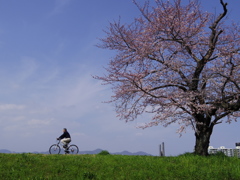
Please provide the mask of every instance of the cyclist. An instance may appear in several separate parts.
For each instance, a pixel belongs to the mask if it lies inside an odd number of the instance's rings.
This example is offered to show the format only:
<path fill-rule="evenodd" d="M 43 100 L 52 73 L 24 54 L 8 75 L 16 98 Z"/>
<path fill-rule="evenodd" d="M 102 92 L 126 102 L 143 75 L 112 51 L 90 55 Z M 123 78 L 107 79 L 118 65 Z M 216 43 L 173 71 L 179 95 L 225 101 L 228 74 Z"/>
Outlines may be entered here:
<path fill-rule="evenodd" d="M 65 153 L 67 150 L 68 145 L 71 141 L 71 137 L 69 133 L 66 128 L 63 128 L 63 134 L 58 138 L 57 139 L 57 140 L 61 140 L 62 145 L 63 143 L 63 148 L 65 148 Z"/>

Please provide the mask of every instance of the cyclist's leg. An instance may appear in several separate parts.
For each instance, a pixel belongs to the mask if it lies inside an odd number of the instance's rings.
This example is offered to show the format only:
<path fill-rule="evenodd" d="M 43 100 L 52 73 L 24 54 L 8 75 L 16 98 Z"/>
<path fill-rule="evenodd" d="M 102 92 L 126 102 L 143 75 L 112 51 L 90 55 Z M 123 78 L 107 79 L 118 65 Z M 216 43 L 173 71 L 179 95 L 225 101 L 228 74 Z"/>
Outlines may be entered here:
<path fill-rule="evenodd" d="M 67 148 L 68 144 L 72 141 L 71 140 L 70 138 L 63 138 L 61 141 L 62 145 L 63 143 L 63 148 Z"/>

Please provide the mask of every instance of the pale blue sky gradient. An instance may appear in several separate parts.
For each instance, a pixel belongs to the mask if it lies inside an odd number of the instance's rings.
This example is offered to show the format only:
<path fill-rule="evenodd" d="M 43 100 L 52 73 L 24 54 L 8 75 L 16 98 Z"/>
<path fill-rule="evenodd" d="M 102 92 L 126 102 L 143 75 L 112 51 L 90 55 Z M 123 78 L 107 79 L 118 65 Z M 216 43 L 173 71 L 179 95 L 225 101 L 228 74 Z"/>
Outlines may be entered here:
<path fill-rule="evenodd" d="M 138 10 L 131 0 L 0 0 L 0 125 L 0 134 L 1 140 L 0 149 L 6 149 L 19 152 L 47 151 L 49 147 L 62 132 L 62 128 L 67 128 L 72 136 L 73 142 L 79 146 L 81 151 L 100 148 L 113 153 L 125 150 L 133 152 L 142 151 L 155 155 L 159 154 L 158 145 L 164 141 L 166 146 L 166 155 L 176 155 L 193 150 L 195 138 L 193 131 L 189 129 L 181 138 L 176 132 L 178 125 L 174 124 L 166 128 L 159 126 L 146 129 L 137 129 L 136 126 L 151 118 L 146 115 L 133 122 L 129 123 L 118 120 L 114 111 L 114 105 L 101 103 L 110 99 L 111 93 L 110 87 L 104 86 L 97 80 L 93 79 L 91 75 L 104 75 L 103 67 L 107 65 L 110 57 L 114 56 L 114 52 L 97 48 L 96 44 L 101 42 L 97 39 L 105 36 L 103 30 L 114 20 L 118 20 L 120 16 L 123 23 L 129 23 L 140 14 Z M 210 144 L 215 147 L 223 146 L 234 147 L 235 142 L 240 141 L 239 134 L 239 123 L 234 123 L 230 125 L 226 124 L 216 125 Z M 240 2 L 235 0 L 227 0 L 229 4 L 229 18 L 239 21 L 239 12 Z M 218 13 L 221 8 L 218 0 L 202 0 L 204 9 Z M 142 4 L 143 0 L 139 0 Z"/>

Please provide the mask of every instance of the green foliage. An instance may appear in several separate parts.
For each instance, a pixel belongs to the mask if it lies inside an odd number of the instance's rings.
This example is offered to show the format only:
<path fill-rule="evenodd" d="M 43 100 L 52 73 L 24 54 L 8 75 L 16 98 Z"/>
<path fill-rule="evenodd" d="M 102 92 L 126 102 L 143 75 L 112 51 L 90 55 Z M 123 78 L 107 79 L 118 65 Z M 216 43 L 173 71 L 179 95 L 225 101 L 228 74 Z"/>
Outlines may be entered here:
<path fill-rule="evenodd" d="M 186 153 L 177 157 L 138 156 L 134 156 L 112 155 L 108 156 L 90 155 L 54 155 L 32 154 L 0 154 L 0 169 L 1 179 L 6 180 L 18 179 L 19 180 L 58 180 L 65 179 L 88 180 L 134 180 L 138 179 L 147 180 L 197 180 L 209 179 L 228 180 L 236 180 L 240 179 L 240 162 L 238 158 L 234 157 L 227 157 L 223 158 L 218 156 L 211 156 L 205 157 L 194 155 L 190 153 Z"/>
<path fill-rule="evenodd" d="M 196 156 L 196 154 L 188 152 L 185 153 L 178 156 L 182 156 L 189 157 Z"/>
<path fill-rule="evenodd" d="M 99 153 L 97 154 L 102 155 L 110 155 L 110 153 L 106 150 L 104 150 Z"/>
<path fill-rule="evenodd" d="M 96 179 L 96 174 L 95 174 L 91 172 L 84 172 L 83 175 L 83 179 Z"/>
<path fill-rule="evenodd" d="M 227 156 L 222 152 L 220 151 L 214 154 L 209 155 L 211 156 L 215 156 L 224 158 L 225 157 L 229 157 Z"/>

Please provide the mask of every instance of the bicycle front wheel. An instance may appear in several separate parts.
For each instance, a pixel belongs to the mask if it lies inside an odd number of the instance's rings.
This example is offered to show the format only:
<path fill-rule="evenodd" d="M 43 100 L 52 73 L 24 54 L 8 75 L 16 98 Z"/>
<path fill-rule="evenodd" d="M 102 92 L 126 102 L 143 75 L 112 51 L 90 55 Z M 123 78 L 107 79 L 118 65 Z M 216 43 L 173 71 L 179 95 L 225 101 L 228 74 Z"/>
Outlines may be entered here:
<path fill-rule="evenodd" d="M 71 154 L 78 154 L 79 150 L 77 146 L 75 145 L 70 145 L 68 149 L 70 155 Z"/>
<path fill-rule="evenodd" d="M 60 150 L 60 146 L 56 144 L 52 145 L 49 149 L 49 153 L 52 154 L 59 154 L 61 149 Z"/>

